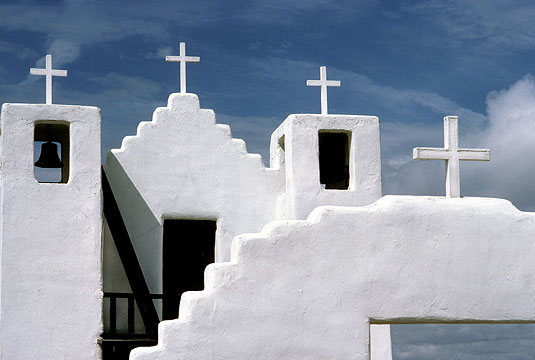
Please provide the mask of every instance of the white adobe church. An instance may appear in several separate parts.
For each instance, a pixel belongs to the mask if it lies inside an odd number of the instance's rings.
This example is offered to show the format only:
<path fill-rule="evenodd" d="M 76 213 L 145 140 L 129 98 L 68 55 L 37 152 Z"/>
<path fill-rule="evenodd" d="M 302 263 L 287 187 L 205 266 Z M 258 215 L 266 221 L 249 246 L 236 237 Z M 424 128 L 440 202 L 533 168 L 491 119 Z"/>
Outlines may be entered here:
<path fill-rule="evenodd" d="M 508 200 L 460 197 L 459 160 L 490 160 L 489 150 L 458 148 L 457 117 L 444 117 L 444 148 L 414 148 L 414 158 L 446 160 L 446 197 L 382 196 L 379 119 L 373 116 L 333 115 L 327 112 L 327 86 L 340 86 L 340 82 L 327 80 L 325 67 L 320 68 L 320 80 L 307 81 L 309 86 L 321 86 L 321 114 L 297 114 L 288 116 L 271 136 L 270 164 L 267 168 L 259 155 L 247 153 L 244 141 L 232 138 L 229 126 L 217 124 L 214 111 L 200 108 L 198 96 L 186 92 L 186 62 L 199 62 L 199 58 L 185 55 L 185 45 L 181 43 L 180 56 L 166 58 L 181 65 L 181 92 L 169 95 L 168 106 L 155 109 L 152 121 L 139 123 L 137 135 L 124 138 L 121 148 L 110 152 L 101 172 L 99 108 L 52 104 L 52 76 L 67 76 L 66 71 L 53 70 L 51 56 L 47 56 L 47 69 L 32 69 L 31 74 L 46 75 L 47 91 L 46 104 L 3 104 L 1 116 L 0 279 L 0 359 L 260 359 L 320 359 L 391 360 L 389 323 L 516 323 L 535 322 L 535 262 L 530 255 L 534 249 L 535 214 L 518 211 Z M 43 168 L 58 172 L 54 181 L 40 178 Z"/>

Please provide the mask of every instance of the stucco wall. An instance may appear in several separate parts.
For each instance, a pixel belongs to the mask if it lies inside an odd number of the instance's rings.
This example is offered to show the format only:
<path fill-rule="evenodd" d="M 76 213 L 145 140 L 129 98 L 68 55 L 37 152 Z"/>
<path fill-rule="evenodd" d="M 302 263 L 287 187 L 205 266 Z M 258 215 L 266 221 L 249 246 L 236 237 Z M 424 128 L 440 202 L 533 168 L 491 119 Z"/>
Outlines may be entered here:
<path fill-rule="evenodd" d="M 277 221 L 266 226 L 260 234 L 241 235 L 234 239 L 231 262 L 210 265 L 205 272 L 205 291 L 185 293 L 182 298 L 179 319 L 160 323 L 158 347 L 133 349 L 130 359 L 359 359 L 369 359 L 369 324 L 375 322 L 465 322 L 482 321 L 517 322 L 534 320 L 535 272 L 534 250 L 535 214 L 520 212 L 507 201 L 498 199 L 472 198 L 450 199 L 431 197 L 386 196 L 372 205 L 358 208 L 342 207 L 325 207 L 316 209 L 306 221 Z"/>
<path fill-rule="evenodd" d="M 328 205 L 360 206 L 369 204 L 382 197 L 380 141 L 379 119 L 374 116 L 341 115 L 293 114 L 286 118 L 271 136 L 270 157 L 272 167 L 284 169 L 285 175 L 285 186 L 278 203 L 277 219 L 305 219 L 317 206 Z M 347 190 L 323 189 L 320 182 L 319 151 L 318 132 L 346 132 L 349 137 L 349 186 Z"/>
<path fill-rule="evenodd" d="M 248 154 L 243 140 L 232 138 L 228 125 L 216 124 L 214 111 L 200 108 L 197 96 L 193 94 L 170 94 L 167 108 L 156 108 L 151 122 L 143 122 L 139 124 L 137 135 L 124 138 L 121 149 L 110 151 L 105 168 L 151 292 L 161 292 L 162 224 L 165 218 L 190 219 L 217 219 L 216 248 L 216 261 L 229 261 L 230 247 L 233 236 L 241 233 L 261 231 L 262 226 L 274 218 L 277 198 L 282 183 L 279 172 L 265 167 L 259 154 Z"/>
<path fill-rule="evenodd" d="M 140 122 L 137 135 L 124 138 L 121 149 L 110 151 L 105 168 L 151 291 L 161 292 L 162 223 L 165 218 L 206 219 L 217 219 L 216 248 L 216 262 L 229 261 L 232 238 L 241 233 L 258 232 L 266 224 L 275 219 L 305 219 L 314 208 L 321 205 L 366 205 L 381 197 L 379 119 L 371 116 L 335 115 L 290 115 L 273 134 L 271 141 L 271 168 L 266 168 L 258 154 L 248 154 L 243 140 L 231 138 L 229 126 L 216 124 L 213 110 L 201 109 L 196 94 L 170 94 L 167 107 L 155 109 L 152 122 Z M 350 132 L 350 185 L 348 190 L 323 190 L 319 180 L 318 145 L 318 132 L 324 130 L 342 130 Z M 283 152 L 280 145 L 282 136 L 285 140 Z"/>
<path fill-rule="evenodd" d="M 1 147 L 1 216 L 0 359 L 100 359 L 100 350 L 97 339 L 102 330 L 101 241 L 102 221 L 101 208 L 100 147 L 100 109 L 92 107 L 51 105 L 3 104 L 2 110 Z M 70 139 L 70 175 L 67 183 L 38 183 L 34 176 L 34 126 L 36 121 L 61 122 L 69 125 Z"/>

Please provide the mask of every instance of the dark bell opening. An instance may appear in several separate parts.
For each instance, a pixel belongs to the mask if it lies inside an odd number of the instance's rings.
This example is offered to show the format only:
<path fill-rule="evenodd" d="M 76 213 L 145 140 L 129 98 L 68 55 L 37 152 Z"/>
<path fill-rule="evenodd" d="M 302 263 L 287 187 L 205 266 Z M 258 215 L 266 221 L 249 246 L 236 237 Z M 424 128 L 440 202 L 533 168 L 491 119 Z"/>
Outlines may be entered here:
<path fill-rule="evenodd" d="M 344 190 L 348 189 L 349 185 L 349 134 L 345 132 L 319 132 L 319 151 L 320 183 L 325 185 L 325 189 L 331 189 Z"/>

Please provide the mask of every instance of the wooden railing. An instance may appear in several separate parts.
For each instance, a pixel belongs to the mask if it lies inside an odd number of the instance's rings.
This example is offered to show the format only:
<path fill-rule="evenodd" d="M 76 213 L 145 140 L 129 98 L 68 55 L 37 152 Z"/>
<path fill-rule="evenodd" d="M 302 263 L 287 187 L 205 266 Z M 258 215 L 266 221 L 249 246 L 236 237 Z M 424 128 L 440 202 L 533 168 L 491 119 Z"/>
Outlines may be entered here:
<path fill-rule="evenodd" d="M 127 334 L 135 334 L 135 304 L 136 306 L 135 298 L 133 293 L 113 292 L 104 292 L 104 298 L 109 298 L 109 326 L 108 331 L 105 332 L 109 335 L 117 334 L 117 299 L 127 299 Z M 158 299 L 163 299 L 163 294 L 150 294 L 151 300 Z"/>

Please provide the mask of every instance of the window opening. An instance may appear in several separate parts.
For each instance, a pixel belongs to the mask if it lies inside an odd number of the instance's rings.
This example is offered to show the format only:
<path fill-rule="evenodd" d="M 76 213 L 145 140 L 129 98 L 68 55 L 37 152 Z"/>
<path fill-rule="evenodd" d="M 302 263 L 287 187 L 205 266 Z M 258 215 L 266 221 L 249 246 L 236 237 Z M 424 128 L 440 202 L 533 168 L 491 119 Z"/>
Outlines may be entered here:
<path fill-rule="evenodd" d="M 69 176 L 69 127 L 65 124 L 38 123 L 35 125 L 34 138 L 34 175 L 37 181 L 41 183 L 67 183 Z"/>
<path fill-rule="evenodd" d="M 436 324 L 414 323 L 412 324 L 391 324 L 392 359 L 423 360 L 479 359 L 498 359 L 503 360 L 532 359 L 535 347 L 535 324 L 531 323 L 465 323 L 461 324 L 443 323 Z M 370 339 L 370 345 L 372 349 L 376 346 L 382 346 L 381 342 L 374 345 L 373 335 Z M 375 360 L 372 355 L 371 360 Z"/>
<path fill-rule="evenodd" d="M 320 182 L 325 189 L 347 190 L 349 187 L 349 151 L 350 137 L 351 133 L 342 131 L 331 132 L 321 131 L 319 134 L 319 162 Z"/>
<path fill-rule="evenodd" d="M 286 160 L 285 145 L 285 135 L 283 135 L 278 141 L 278 155 L 277 153 L 278 158 L 278 162 L 279 168 L 283 168 L 285 164 Z"/>
<path fill-rule="evenodd" d="M 284 151 L 285 151 L 285 135 L 284 135 L 278 140 L 278 144 L 281 150 Z"/>
<path fill-rule="evenodd" d="M 204 271 L 207 265 L 214 262 L 215 256 L 215 243 L 216 221 L 210 220 L 171 220 L 164 220 L 163 231 L 163 291 L 162 314 L 163 320 L 176 319 L 178 315 L 180 298 L 183 292 L 204 290 Z"/>

